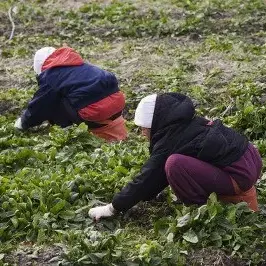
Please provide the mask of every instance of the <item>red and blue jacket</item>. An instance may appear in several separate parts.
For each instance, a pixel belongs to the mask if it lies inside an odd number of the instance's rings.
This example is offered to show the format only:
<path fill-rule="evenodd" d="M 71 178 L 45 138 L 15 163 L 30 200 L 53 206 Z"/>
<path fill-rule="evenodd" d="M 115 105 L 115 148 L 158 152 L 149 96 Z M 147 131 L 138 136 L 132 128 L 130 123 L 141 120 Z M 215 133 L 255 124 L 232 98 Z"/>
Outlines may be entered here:
<path fill-rule="evenodd" d="M 88 126 L 92 128 L 98 127 L 97 123 L 109 119 L 113 119 L 120 116 L 125 104 L 125 99 L 123 93 L 119 90 L 118 83 L 115 75 L 94 65 L 85 63 L 78 53 L 71 48 L 65 47 L 58 49 L 46 59 L 42 67 L 42 72 L 37 78 L 39 88 L 32 99 L 29 103 L 27 108 L 22 115 L 22 127 L 25 129 L 38 125 L 47 120 L 51 123 L 64 127 L 68 126 L 74 123 L 78 124 L 82 122 L 87 122 Z"/>

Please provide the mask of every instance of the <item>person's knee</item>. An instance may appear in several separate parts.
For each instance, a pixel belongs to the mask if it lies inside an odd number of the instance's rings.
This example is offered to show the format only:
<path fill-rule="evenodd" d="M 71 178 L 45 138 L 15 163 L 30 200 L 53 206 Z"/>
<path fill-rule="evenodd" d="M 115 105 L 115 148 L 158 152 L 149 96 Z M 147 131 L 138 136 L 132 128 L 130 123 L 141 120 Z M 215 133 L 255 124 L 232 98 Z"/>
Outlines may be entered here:
<path fill-rule="evenodd" d="M 180 170 L 187 160 L 185 155 L 179 154 L 171 154 L 167 159 L 165 165 L 165 170 L 167 177 L 173 176 L 172 175 Z"/>

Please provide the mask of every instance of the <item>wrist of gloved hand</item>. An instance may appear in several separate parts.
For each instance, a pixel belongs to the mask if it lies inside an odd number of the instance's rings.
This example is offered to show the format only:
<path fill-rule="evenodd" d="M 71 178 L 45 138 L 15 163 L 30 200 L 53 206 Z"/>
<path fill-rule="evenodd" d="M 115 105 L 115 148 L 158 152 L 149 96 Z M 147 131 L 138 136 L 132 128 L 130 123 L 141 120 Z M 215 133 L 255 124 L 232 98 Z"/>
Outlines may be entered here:
<path fill-rule="evenodd" d="M 97 221 L 98 220 L 101 218 L 108 217 L 110 217 L 114 215 L 116 211 L 115 210 L 112 204 L 111 203 L 109 204 L 104 206 L 100 206 L 92 208 L 89 211 L 89 216 L 93 219 Z"/>

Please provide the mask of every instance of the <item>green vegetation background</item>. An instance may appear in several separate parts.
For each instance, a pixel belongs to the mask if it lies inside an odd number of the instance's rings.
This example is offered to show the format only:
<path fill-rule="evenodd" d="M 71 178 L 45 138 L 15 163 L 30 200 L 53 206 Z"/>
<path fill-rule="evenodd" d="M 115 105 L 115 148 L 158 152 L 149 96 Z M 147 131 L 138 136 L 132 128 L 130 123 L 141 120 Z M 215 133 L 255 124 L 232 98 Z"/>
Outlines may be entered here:
<path fill-rule="evenodd" d="M 163 202 L 157 200 L 147 203 L 141 203 L 126 214 L 95 224 L 87 215 L 89 207 L 112 200 L 112 195 L 136 175 L 148 155 L 148 144 L 138 134 L 138 130 L 131 121 L 138 101 L 144 96 L 152 92 L 167 92 L 176 91 L 186 93 L 192 97 L 200 114 L 213 118 L 220 118 L 228 125 L 247 135 L 258 147 L 264 160 L 266 159 L 266 93 L 265 89 L 266 73 L 266 3 L 261 0 L 207 0 L 197 1 L 193 0 L 79 1 L 32 1 L 7 1 L 0 3 L 0 212 L 0 265 L 24 265 L 25 259 L 32 265 L 52 265 L 57 262 L 63 265 L 177 265 L 265 265 L 266 257 L 266 182 L 262 179 L 258 185 L 261 214 L 250 213 L 245 204 L 222 206 L 212 194 L 208 203 L 200 208 L 173 204 L 171 191 L 167 191 Z M 41 127 L 25 132 L 16 131 L 12 125 L 37 88 L 32 66 L 33 53 L 43 46 L 60 46 L 64 43 L 75 48 L 85 59 L 115 73 L 119 79 L 121 88 L 127 96 L 125 115 L 129 122 L 130 138 L 122 143 L 108 145 L 87 134 L 85 125 L 75 126 L 67 129 Z M 11 11 L 16 26 L 13 39 L 9 40 L 11 29 L 7 11 Z M 42 253 L 51 253 L 49 260 L 41 259 Z"/>

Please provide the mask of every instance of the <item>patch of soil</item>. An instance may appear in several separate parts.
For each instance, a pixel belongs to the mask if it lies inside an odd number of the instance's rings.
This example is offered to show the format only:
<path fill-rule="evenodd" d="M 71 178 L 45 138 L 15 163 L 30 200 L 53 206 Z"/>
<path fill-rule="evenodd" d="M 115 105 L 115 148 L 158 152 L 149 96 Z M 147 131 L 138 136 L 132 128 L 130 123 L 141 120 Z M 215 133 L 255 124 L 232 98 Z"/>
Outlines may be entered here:
<path fill-rule="evenodd" d="M 232 13 L 226 12 L 222 12 L 217 10 L 217 11 L 212 12 L 209 16 L 214 19 L 218 20 L 219 19 L 231 18 L 235 15 Z"/>
<path fill-rule="evenodd" d="M 251 67 L 244 62 L 243 63 L 242 61 L 240 66 L 239 62 L 233 61 L 230 60 L 225 58 L 223 54 L 216 53 L 212 53 L 204 56 L 200 56 L 195 63 L 196 69 L 197 71 L 192 75 L 191 76 L 191 83 L 193 83 L 201 85 L 205 83 L 206 79 L 210 74 L 213 69 L 217 69 L 221 71 L 218 75 L 219 79 L 219 83 L 222 85 L 228 84 L 231 80 L 241 72 L 247 71 L 248 67 L 250 68 Z M 213 76 L 212 79 L 214 78 Z"/>
<path fill-rule="evenodd" d="M 104 4 L 108 4 L 112 1 L 110 0 L 102 0 L 98 1 L 92 0 L 57 0 L 59 1 L 54 1 L 54 7 L 58 7 L 57 6 L 61 9 L 78 9 L 85 4 L 89 4 L 95 2 L 99 2 Z"/>
<path fill-rule="evenodd" d="M 19 246 L 17 250 L 13 251 L 12 253 L 5 257 L 5 262 L 11 264 L 11 265 L 24 266 L 29 265 L 48 266 L 53 266 L 58 265 L 59 260 L 60 262 L 60 257 L 63 252 L 62 248 L 57 246 L 43 247 L 36 247 L 31 245 L 31 244 L 24 243 Z"/>
<path fill-rule="evenodd" d="M 4 115 L 8 113 L 15 113 L 21 108 L 18 108 L 11 100 L 3 101 L 5 100 L 0 100 L 0 115 Z"/>
<path fill-rule="evenodd" d="M 28 76 L 33 72 L 32 65 L 32 58 L 0 58 L 0 90 L 4 90 L 12 88 L 20 88 L 27 87 L 31 81 L 30 82 Z"/>
<path fill-rule="evenodd" d="M 207 248 L 205 249 L 193 251 L 191 254 L 189 254 L 186 264 L 188 266 L 226 266 L 241 266 L 246 265 L 246 263 L 242 261 L 238 261 L 226 255 L 224 251 L 211 248 Z"/>
<path fill-rule="evenodd" d="M 164 217 L 171 216 L 174 212 L 172 208 L 165 202 L 163 203 L 158 200 L 154 199 L 154 200 L 146 202 L 141 202 L 126 212 L 120 219 L 122 225 L 125 226 L 129 223 L 132 222 L 137 226 L 139 226 L 144 229 L 148 230 L 154 227 L 153 220 L 158 218 L 155 217 Z"/>
<path fill-rule="evenodd" d="M 7 36 L 9 36 L 8 33 L 10 34 L 11 30 L 11 23 L 9 22 L 7 13 L 1 12 L 0 13 L 0 36 L 3 36 L 7 31 Z"/>
<path fill-rule="evenodd" d="M 115 69 L 118 74 L 119 72 L 119 79 L 125 83 L 129 83 L 139 72 L 148 72 L 152 69 L 153 73 L 159 73 L 173 67 L 177 60 L 173 56 L 171 53 L 173 51 L 178 47 L 188 46 L 190 45 L 192 46 L 196 43 L 188 37 L 183 37 L 182 37 L 158 39 L 159 38 L 149 38 L 138 40 L 130 39 L 130 41 L 118 42 L 113 42 L 113 49 L 104 54 L 101 54 L 99 60 L 111 60 L 115 58 L 120 62 L 119 66 Z M 130 44 L 133 45 L 129 52 L 125 51 L 125 47 Z M 147 83 L 146 78 L 144 78 L 143 85 Z M 157 52 L 158 48 L 162 50 L 161 52 Z M 126 57 L 124 53 L 130 53 Z M 137 86 L 140 87 L 141 83 Z"/>

